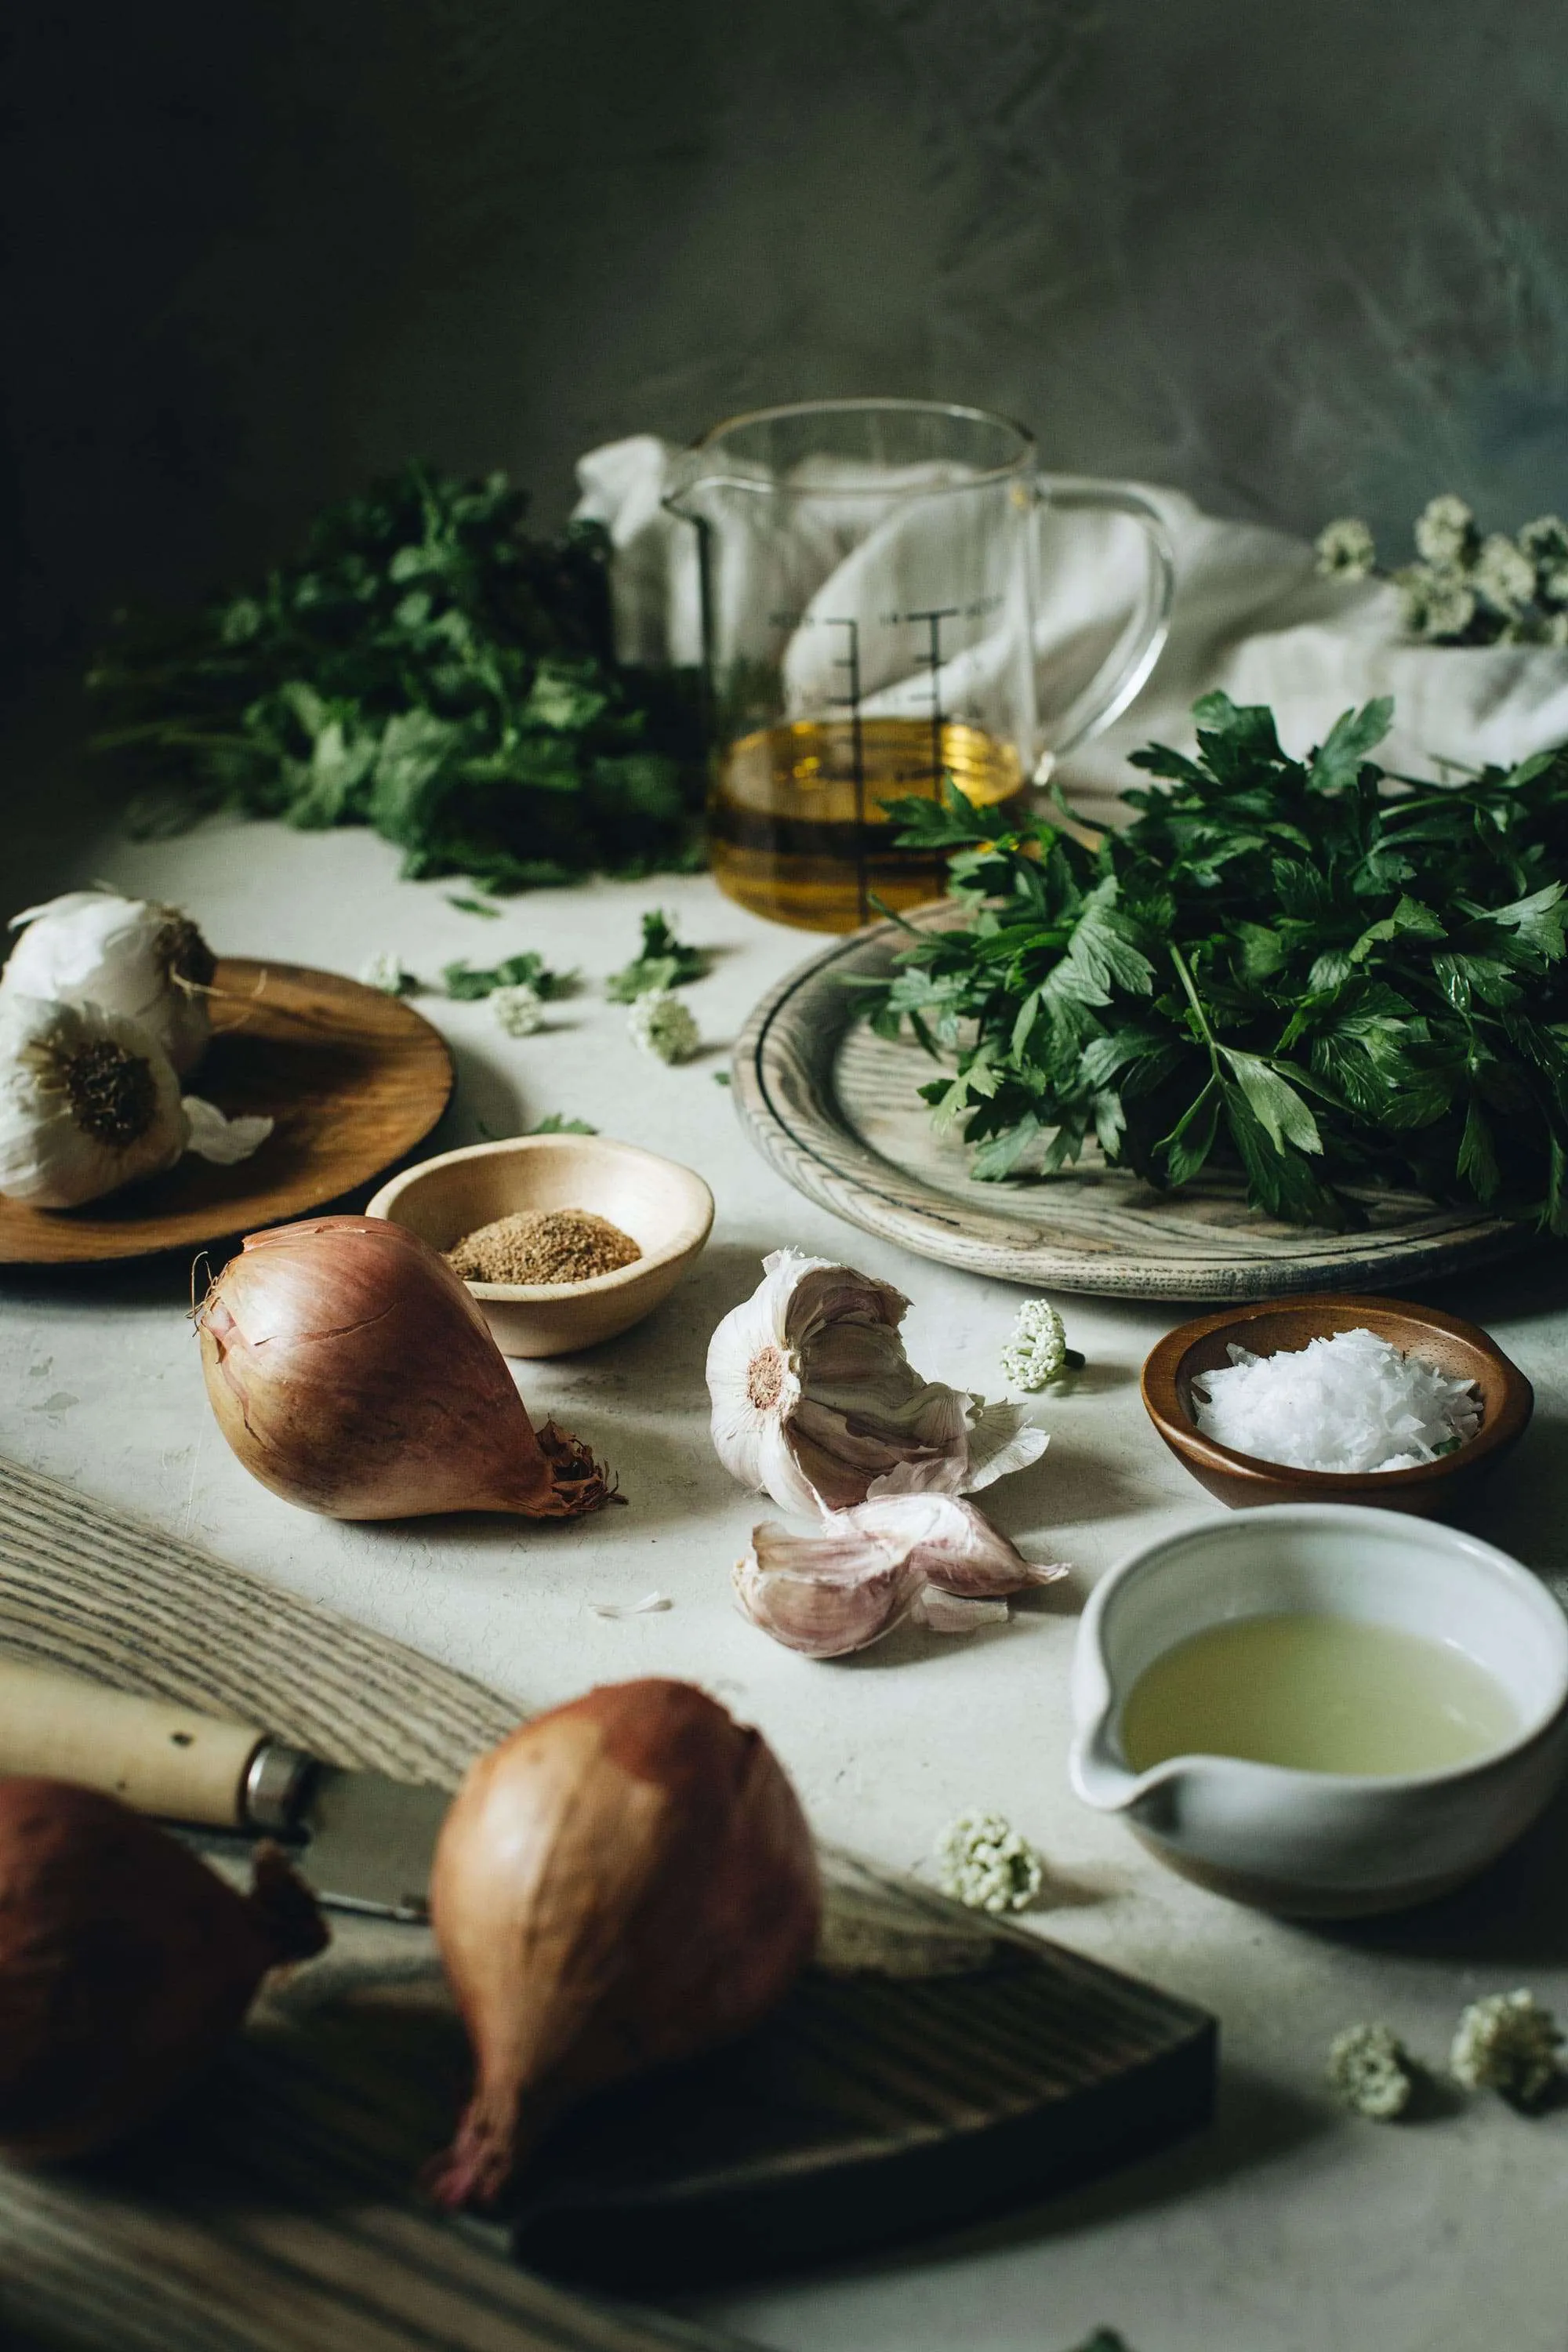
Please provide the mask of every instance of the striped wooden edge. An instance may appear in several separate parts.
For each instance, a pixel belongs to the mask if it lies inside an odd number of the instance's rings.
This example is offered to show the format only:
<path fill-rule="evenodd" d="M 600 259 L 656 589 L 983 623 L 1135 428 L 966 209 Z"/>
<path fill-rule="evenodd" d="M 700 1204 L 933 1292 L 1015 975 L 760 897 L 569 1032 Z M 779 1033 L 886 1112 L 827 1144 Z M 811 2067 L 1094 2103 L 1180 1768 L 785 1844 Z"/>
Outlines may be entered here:
<path fill-rule="evenodd" d="M 932 1066 L 874 1038 L 857 1020 L 857 981 L 888 976 L 907 924 L 936 929 L 963 919 L 954 901 L 942 901 L 837 940 L 785 976 L 756 1005 L 734 1047 L 732 1092 L 742 1123 L 765 1159 L 799 1192 L 854 1223 L 925 1256 L 975 1273 L 1046 1288 L 1152 1299 L 1237 1300 L 1425 1279 L 1514 1254 L 1534 1244 L 1531 1230 L 1485 1213 L 1448 1209 L 1411 1194 L 1362 1193 L 1374 1226 L 1348 1234 L 1287 1227 L 1247 1209 L 1239 1184 L 1205 1182 L 1161 1197 L 1131 1174 L 1095 1167 L 1065 1171 L 1031 1187 L 931 1181 L 939 1150 L 925 1126 L 911 1126 L 914 1089 Z"/>

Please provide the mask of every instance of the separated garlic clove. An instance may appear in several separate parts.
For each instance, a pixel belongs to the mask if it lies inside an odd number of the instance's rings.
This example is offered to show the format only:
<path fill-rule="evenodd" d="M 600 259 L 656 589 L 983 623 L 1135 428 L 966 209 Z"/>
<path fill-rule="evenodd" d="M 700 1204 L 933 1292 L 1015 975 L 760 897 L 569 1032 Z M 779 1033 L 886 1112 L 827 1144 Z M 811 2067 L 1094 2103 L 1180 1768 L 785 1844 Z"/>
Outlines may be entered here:
<path fill-rule="evenodd" d="M 751 1548 L 731 1573 L 741 1613 L 780 1643 L 808 1656 L 826 1658 L 851 1654 L 879 1639 L 910 1614 L 924 1591 L 923 1572 L 910 1560 L 858 1530 L 795 1535 L 771 1520 L 753 1528 Z"/>
<path fill-rule="evenodd" d="M 0 1194 L 38 1208 L 70 1208 L 101 1197 L 134 1180 L 173 1166 L 184 1147 L 186 1131 L 175 1072 L 159 1045 L 136 1024 L 89 1005 L 42 1001 L 13 988 L 0 991 Z"/>
<path fill-rule="evenodd" d="M 905 1551 L 930 1584 L 949 1594 L 973 1597 L 999 1596 L 1057 1581 L 1069 1573 L 1063 1564 L 1030 1563 L 972 1502 L 947 1495 L 879 1496 L 828 1522 L 833 1527 L 842 1521 L 887 1546 Z"/>
<path fill-rule="evenodd" d="M 922 1379 L 908 1360 L 899 1329 L 910 1302 L 892 1286 L 842 1265 L 785 1249 L 764 1259 L 764 1278 L 752 1297 L 723 1319 L 710 1341 L 707 1366 L 714 1448 L 739 1482 L 804 1515 L 849 1508 L 877 1493 L 966 1492 L 1039 1456 L 1047 1434 L 1026 1424 L 1016 1405 L 984 1407 L 983 1400 Z"/>
<path fill-rule="evenodd" d="M 196 926 L 174 908 L 122 898 L 105 888 L 68 893 L 15 916 L 10 928 L 21 933 L 0 976 L 0 990 L 79 1006 L 93 1003 L 107 1013 L 134 1020 L 149 1032 L 181 1076 L 195 1068 L 209 1041 L 208 997 L 216 961 Z"/>
<path fill-rule="evenodd" d="M 771 1520 L 753 1528 L 751 1549 L 732 1572 L 742 1613 L 785 1645 L 816 1657 L 843 1656 L 868 1646 L 911 1614 L 935 1633 L 964 1633 L 1007 1620 L 1006 1594 L 1066 1575 L 1061 1566 L 1033 1566 L 972 1504 L 943 1495 L 882 1497 L 845 1511 L 821 1516 L 811 1531 L 795 1534 Z"/>

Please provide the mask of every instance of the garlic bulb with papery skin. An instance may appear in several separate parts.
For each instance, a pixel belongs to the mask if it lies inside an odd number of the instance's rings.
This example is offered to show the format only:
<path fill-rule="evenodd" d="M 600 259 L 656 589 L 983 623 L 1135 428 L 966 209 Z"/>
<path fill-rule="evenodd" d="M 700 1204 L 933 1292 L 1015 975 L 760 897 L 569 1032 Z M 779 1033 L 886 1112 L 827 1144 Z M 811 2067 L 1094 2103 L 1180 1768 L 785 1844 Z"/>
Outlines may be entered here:
<path fill-rule="evenodd" d="M 479 1308 L 442 1255 L 413 1232 L 381 1218 L 327 1216 L 252 1234 L 213 1282 L 196 1314 L 207 1395 L 220 1427 L 240 1463 L 263 1484 L 296 1506 L 343 1519 L 377 1519 L 470 1510 L 556 1517 L 580 1515 L 612 1499 L 612 1486 L 586 1448 L 549 1422 L 537 1433 Z"/>
<path fill-rule="evenodd" d="M 21 933 L 0 976 L 0 989 L 74 1004 L 95 1003 L 106 1013 L 137 1020 L 154 1038 L 180 1075 L 191 1071 L 205 1050 L 210 1032 L 207 995 L 216 971 L 216 959 L 195 925 L 174 908 L 124 898 L 105 888 L 70 892 L 15 916 L 10 928 Z"/>
<path fill-rule="evenodd" d="M 450 2150 L 433 2166 L 426 2185 L 445 2206 L 492 2202 L 544 2129 L 572 2103 L 611 2082 L 687 2056 L 746 2032 L 779 2001 L 812 1953 L 821 1920 L 821 1885 L 809 1829 L 791 1784 L 762 1737 L 690 1684 L 651 1678 L 599 1688 L 527 1724 L 471 1766 L 442 1825 L 430 1877 L 431 1920 L 443 1963 L 474 2052 L 476 2085 Z"/>
<path fill-rule="evenodd" d="M 174 1164 L 185 1146 L 186 1130 L 176 1075 L 161 1048 L 137 1024 L 89 1006 L 42 1001 L 15 990 L 0 991 L 0 1194 L 37 1208 L 76 1207 Z"/>
<path fill-rule="evenodd" d="M 720 1458 L 739 1482 L 804 1515 L 848 1507 L 881 1494 L 973 1491 L 1039 1457 L 1048 1440 L 1010 1403 L 985 1407 L 983 1399 L 922 1379 L 909 1363 L 898 1331 L 910 1302 L 892 1286 L 843 1265 L 785 1249 L 764 1259 L 764 1278 L 753 1296 L 722 1320 L 712 1336 L 707 1361 L 713 1441 Z"/>
<path fill-rule="evenodd" d="M 818 1659 L 846 1655 L 868 1646 L 911 1615 L 941 1633 L 966 1633 L 1007 1618 L 1005 1595 L 1064 1577 L 1064 1566 L 1031 1564 L 972 1504 L 949 1495 L 918 1494 L 882 1497 L 823 1517 L 801 1534 L 766 1521 L 752 1529 L 751 1548 L 731 1573 L 741 1613 L 784 1645 Z"/>

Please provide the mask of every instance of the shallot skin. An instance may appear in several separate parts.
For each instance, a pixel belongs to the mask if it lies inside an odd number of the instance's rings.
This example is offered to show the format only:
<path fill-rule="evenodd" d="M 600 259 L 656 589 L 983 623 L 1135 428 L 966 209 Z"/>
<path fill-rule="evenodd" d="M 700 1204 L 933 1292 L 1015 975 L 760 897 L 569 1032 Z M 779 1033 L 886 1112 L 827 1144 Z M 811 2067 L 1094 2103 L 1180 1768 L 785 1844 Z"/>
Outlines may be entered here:
<path fill-rule="evenodd" d="M 213 1282 L 196 1314 L 207 1394 L 221 1430 L 245 1468 L 285 1500 L 324 1515 L 360 1521 L 475 1509 L 545 1517 L 576 1516 L 611 1498 L 605 1476 L 585 1449 L 550 1424 L 537 1433 L 477 1303 L 440 1254 L 415 1234 L 385 1219 L 330 1215 L 252 1234 Z"/>
<path fill-rule="evenodd" d="M 310 1895 L 271 1846 L 258 1850 L 253 1895 L 242 1897 L 175 1839 L 113 1798 L 62 1781 L 20 1777 L 0 1780 L 0 2149 L 23 2164 L 43 2164 L 94 2152 L 150 2120 L 194 2082 L 242 2020 L 266 1971 L 321 1950 L 328 1937 Z"/>
<path fill-rule="evenodd" d="M 431 2167 L 426 2185 L 447 2208 L 493 2202 L 551 2121 L 588 2092 L 741 2035 L 776 2005 L 814 1950 L 821 1919 L 821 1885 L 809 1828 L 791 1784 L 762 1737 L 688 1683 L 653 1678 L 596 1688 L 523 1727 L 471 1766 L 440 1832 L 430 1884 L 431 1917 L 444 1965 L 476 2057 L 476 2085 L 451 2148 Z"/>

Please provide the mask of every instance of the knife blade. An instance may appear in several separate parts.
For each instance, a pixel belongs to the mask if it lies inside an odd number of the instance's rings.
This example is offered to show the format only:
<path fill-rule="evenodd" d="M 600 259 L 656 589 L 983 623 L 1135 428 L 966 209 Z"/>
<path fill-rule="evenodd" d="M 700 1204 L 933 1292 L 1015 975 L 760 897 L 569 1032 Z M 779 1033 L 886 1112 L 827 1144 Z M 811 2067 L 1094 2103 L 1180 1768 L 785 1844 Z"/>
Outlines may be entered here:
<path fill-rule="evenodd" d="M 437 1834 L 451 1797 L 445 1790 L 326 1763 L 247 1724 L 210 1717 L 174 1702 L 111 1691 L 60 1673 L 0 1658 L 0 1775 L 41 1774 L 91 1786 L 169 1822 L 279 1841 L 321 1903 L 410 1922 L 426 1918 L 429 1868 Z"/>

